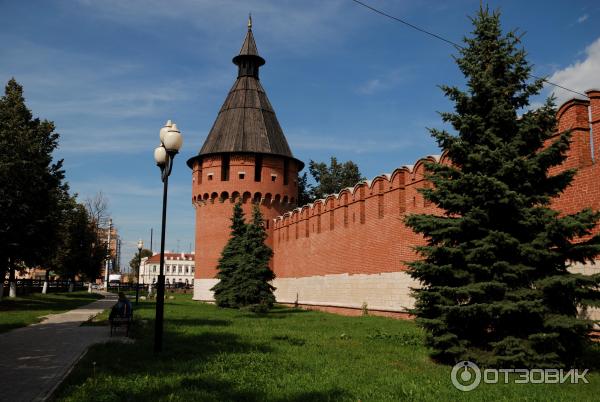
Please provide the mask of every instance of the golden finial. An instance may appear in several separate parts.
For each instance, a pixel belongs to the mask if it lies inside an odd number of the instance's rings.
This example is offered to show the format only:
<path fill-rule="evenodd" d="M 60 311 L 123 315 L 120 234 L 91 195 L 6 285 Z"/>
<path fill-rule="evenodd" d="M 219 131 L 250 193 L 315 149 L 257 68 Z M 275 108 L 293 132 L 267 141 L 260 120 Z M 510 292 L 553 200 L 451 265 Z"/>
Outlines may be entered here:
<path fill-rule="evenodd" d="M 248 25 L 248 29 L 251 30 L 252 28 L 252 20 L 251 13 L 249 13 Z"/>

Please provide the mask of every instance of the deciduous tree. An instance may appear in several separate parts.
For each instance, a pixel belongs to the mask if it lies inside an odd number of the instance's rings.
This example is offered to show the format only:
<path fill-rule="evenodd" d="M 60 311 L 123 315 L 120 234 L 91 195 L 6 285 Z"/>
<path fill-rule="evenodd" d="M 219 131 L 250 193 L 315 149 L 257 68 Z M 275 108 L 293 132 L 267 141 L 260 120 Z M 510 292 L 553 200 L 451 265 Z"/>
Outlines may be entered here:
<path fill-rule="evenodd" d="M 311 160 L 309 164 L 309 171 L 316 184 L 313 186 L 307 183 L 307 178 L 306 173 L 299 177 L 299 200 L 306 201 L 302 203 L 298 202 L 300 206 L 308 202 L 312 202 L 317 199 L 336 193 L 347 187 L 352 187 L 364 179 L 359 170 L 358 166 L 353 161 L 339 162 L 336 157 L 331 157 L 329 166 L 324 162 L 316 162 Z"/>
<path fill-rule="evenodd" d="M 34 118 L 25 104 L 22 87 L 12 78 L 5 87 L 5 94 L 0 100 L 0 146 L 4 151 L 0 153 L 0 278 L 4 278 L 6 270 L 18 263 L 23 263 L 28 266 L 45 265 L 51 258 L 49 251 L 56 242 L 57 233 L 54 219 L 62 197 L 64 173 L 62 169 L 62 160 L 53 161 L 53 151 L 57 148 L 59 135 L 54 132 L 54 124 L 50 121 Z M 14 278 L 14 268 L 11 268 L 11 278 Z"/>
<path fill-rule="evenodd" d="M 130 260 L 129 265 L 134 278 L 137 280 L 139 268 L 140 256 L 141 254 L 141 258 L 150 257 L 153 255 L 152 251 L 148 249 L 142 249 L 140 253 L 140 251 L 136 252 L 132 259 Z"/>

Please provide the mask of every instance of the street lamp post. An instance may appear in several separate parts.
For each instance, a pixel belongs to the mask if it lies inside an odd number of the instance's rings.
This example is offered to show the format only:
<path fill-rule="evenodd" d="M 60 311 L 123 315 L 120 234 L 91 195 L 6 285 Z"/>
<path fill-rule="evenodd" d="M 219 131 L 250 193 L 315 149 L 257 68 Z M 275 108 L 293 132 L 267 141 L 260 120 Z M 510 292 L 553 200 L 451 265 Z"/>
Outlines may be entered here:
<path fill-rule="evenodd" d="M 181 147 L 182 143 L 182 136 L 176 125 L 169 120 L 160 131 L 160 146 L 155 149 L 154 156 L 156 163 L 160 169 L 163 187 L 162 223 L 161 234 L 160 257 L 160 264 L 157 285 L 156 311 L 155 326 L 154 351 L 156 353 L 160 352 L 162 348 L 164 308 L 164 289 L 165 285 L 164 268 L 164 256 L 165 240 L 166 218 L 168 183 L 168 178 L 171 172 L 174 158 Z"/>
<path fill-rule="evenodd" d="M 139 286 L 140 280 L 141 260 L 141 254 L 143 247 L 143 242 L 140 238 L 137 245 L 138 249 L 138 270 L 137 274 L 136 291 L 136 305 L 138 304 L 139 298 Z"/>
<path fill-rule="evenodd" d="M 112 219 L 109 219 L 108 235 L 107 244 L 107 256 L 105 268 L 105 287 L 106 291 L 108 291 L 109 279 L 109 273 L 111 257 L 111 244 L 110 246 L 111 241 L 112 223 Z"/>

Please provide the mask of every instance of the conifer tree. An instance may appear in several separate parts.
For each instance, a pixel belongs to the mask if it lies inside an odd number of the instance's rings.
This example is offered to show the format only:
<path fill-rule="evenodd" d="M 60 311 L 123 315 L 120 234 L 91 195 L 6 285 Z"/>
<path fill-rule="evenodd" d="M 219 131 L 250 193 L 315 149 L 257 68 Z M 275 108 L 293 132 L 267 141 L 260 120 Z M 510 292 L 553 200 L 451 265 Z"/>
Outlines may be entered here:
<path fill-rule="evenodd" d="M 252 222 L 248 224 L 244 238 L 244 260 L 239 270 L 236 271 L 233 276 L 235 285 L 237 303 L 238 307 L 248 307 L 257 312 L 263 312 L 271 308 L 275 300 L 273 292 L 275 289 L 270 283 L 275 277 L 274 272 L 270 269 L 269 265 L 273 252 L 265 243 L 267 236 L 264 226 L 263 216 L 258 205 L 256 203 L 253 207 Z"/>
<path fill-rule="evenodd" d="M 428 176 L 435 188 L 422 190 L 423 196 L 444 211 L 441 215 L 414 214 L 407 217 L 406 224 L 425 237 L 427 245 L 417 248 L 423 259 L 410 264 L 410 275 L 421 282 L 421 287 L 415 290 L 417 320 L 426 330 L 434 359 L 451 364 L 461 360 L 471 360 L 483 366 L 526 367 L 555 367 L 572 365 L 585 349 L 590 321 L 578 318 L 578 307 L 598 301 L 598 277 L 570 274 L 567 269 L 571 262 L 591 262 L 600 252 L 600 237 L 588 236 L 600 218 L 600 213 L 586 209 L 574 214 L 562 215 L 550 208 L 550 204 L 570 183 L 576 172 L 570 169 L 550 175 L 549 168 L 562 164 L 569 146 L 570 133 L 564 133 L 551 140 L 556 128 L 556 112 L 551 98 L 541 108 L 520 114 L 529 104 L 530 97 L 539 93 L 543 84 L 542 80 L 530 80 L 531 67 L 520 44 L 520 37 L 514 32 L 502 33 L 499 14 L 482 7 L 472 20 L 474 28 L 456 62 L 467 80 L 466 90 L 443 85 L 442 90 L 455 105 L 453 113 L 442 113 L 443 120 L 450 123 L 459 134 L 452 135 L 445 131 L 431 130 L 440 147 L 447 152 L 451 165 L 428 163 Z"/>
<path fill-rule="evenodd" d="M 4 151 L 0 153 L 0 276 L 2 280 L 8 267 L 11 271 L 11 279 L 14 278 L 14 268 L 18 262 L 31 266 L 48 263 L 60 241 L 55 218 L 60 215 L 61 201 L 69 188 L 63 183 L 64 175 L 62 160 L 54 162 L 52 154 L 58 145 L 59 136 L 54 130 L 54 123 L 34 117 L 27 107 L 23 95 L 23 87 L 13 78 L 6 84 L 4 96 L 0 97 L 0 146 Z"/>
<path fill-rule="evenodd" d="M 233 308 L 237 307 L 236 288 L 233 279 L 234 273 L 241 267 L 244 262 L 245 256 L 245 250 L 244 246 L 247 226 L 245 222 L 244 214 L 240 201 L 234 205 L 231 221 L 231 236 L 223 250 L 217 268 L 218 272 L 216 276 L 220 281 L 211 289 L 214 293 L 216 304 L 221 307 L 226 307 Z"/>

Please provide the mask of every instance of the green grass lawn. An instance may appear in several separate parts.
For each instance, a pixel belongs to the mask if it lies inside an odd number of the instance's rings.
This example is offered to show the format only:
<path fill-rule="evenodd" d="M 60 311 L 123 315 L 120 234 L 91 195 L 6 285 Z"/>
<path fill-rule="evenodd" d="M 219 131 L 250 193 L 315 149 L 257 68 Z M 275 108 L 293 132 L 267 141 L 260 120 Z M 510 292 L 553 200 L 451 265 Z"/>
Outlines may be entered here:
<path fill-rule="evenodd" d="M 65 401 L 335 401 L 459 400 L 592 401 L 600 394 L 600 376 L 594 373 L 587 376 L 590 384 L 507 384 L 483 384 L 472 392 L 454 390 L 450 380 L 451 368 L 436 364 L 428 358 L 427 350 L 422 344 L 422 333 L 413 322 L 377 317 L 346 317 L 319 312 L 279 308 L 263 316 L 241 311 L 220 309 L 212 305 L 192 301 L 188 295 L 176 295 L 174 300 L 166 300 L 165 317 L 164 352 L 156 357 L 152 352 L 154 303 L 150 301 L 141 303 L 135 312 L 136 320 L 134 335 L 137 339 L 135 344 L 110 344 L 94 346 L 79 363 L 55 395 L 58 400 Z"/>
<path fill-rule="evenodd" d="M 102 296 L 84 291 L 78 291 L 70 293 L 66 292 L 56 293 L 49 293 L 45 295 L 38 293 L 12 298 L 4 297 L 0 303 L 0 333 L 41 321 L 42 316 L 64 312 L 87 304 L 102 297 Z"/>

